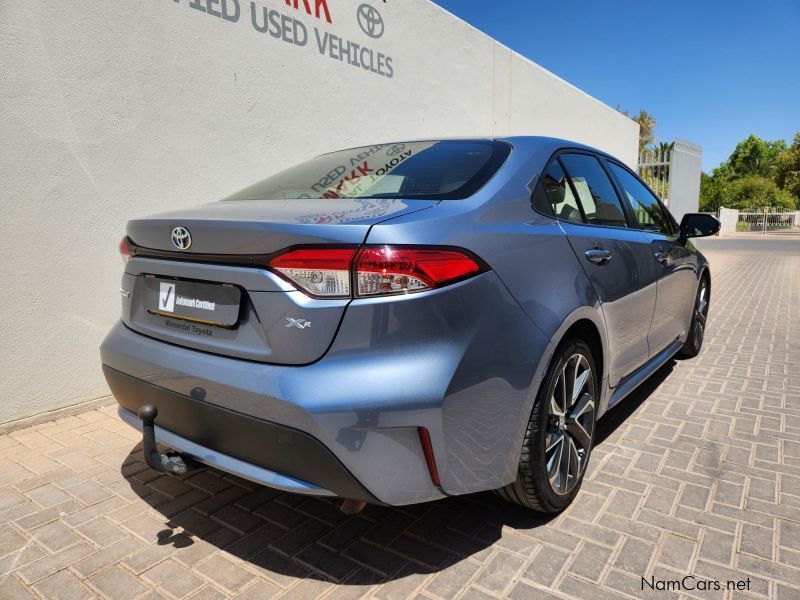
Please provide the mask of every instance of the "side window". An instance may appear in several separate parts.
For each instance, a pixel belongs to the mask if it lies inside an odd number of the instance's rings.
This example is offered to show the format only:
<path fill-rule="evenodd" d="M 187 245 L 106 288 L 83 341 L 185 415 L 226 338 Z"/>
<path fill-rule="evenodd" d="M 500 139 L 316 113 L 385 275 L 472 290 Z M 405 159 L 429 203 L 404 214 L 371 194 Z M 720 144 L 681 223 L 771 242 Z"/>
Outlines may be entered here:
<path fill-rule="evenodd" d="M 554 216 L 560 219 L 579 223 L 583 222 L 582 214 L 563 170 L 557 160 L 553 160 L 537 183 L 534 193 L 533 203 L 535 208 L 541 212 Z"/>
<path fill-rule="evenodd" d="M 674 232 L 669 218 L 655 196 L 638 179 L 625 169 L 616 164 L 609 162 L 610 168 L 620 183 L 641 229 L 659 232 L 669 236 Z"/>
<path fill-rule="evenodd" d="M 564 154 L 559 157 L 564 169 L 572 182 L 581 204 L 588 224 L 621 227 L 627 227 L 623 209 L 611 183 L 598 160 L 592 156 L 580 154 Z"/>

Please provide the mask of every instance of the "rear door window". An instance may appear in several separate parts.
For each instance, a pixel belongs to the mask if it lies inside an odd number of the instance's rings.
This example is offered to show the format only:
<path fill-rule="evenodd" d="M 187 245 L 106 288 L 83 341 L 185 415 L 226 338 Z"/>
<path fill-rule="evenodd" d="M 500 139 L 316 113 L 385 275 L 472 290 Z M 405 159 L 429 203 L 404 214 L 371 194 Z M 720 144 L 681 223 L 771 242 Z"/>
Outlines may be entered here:
<path fill-rule="evenodd" d="M 627 227 L 624 210 L 616 193 L 609 179 L 599 161 L 593 156 L 582 154 L 562 154 L 558 159 L 573 185 L 574 193 L 577 197 L 583 210 L 586 224 L 619 227 Z"/>
<path fill-rule="evenodd" d="M 583 217 L 580 207 L 573 193 L 568 180 L 559 162 L 556 160 L 551 162 L 548 168 L 540 179 L 535 189 L 534 196 L 534 208 L 545 214 L 554 216 L 562 220 L 583 223 Z"/>
<path fill-rule="evenodd" d="M 621 186 L 623 192 L 629 203 L 640 228 L 648 231 L 652 231 L 670 235 L 674 233 L 672 222 L 656 197 L 650 192 L 648 188 L 626 169 L 612 162 L 608 162 L 609 167 Z"/>

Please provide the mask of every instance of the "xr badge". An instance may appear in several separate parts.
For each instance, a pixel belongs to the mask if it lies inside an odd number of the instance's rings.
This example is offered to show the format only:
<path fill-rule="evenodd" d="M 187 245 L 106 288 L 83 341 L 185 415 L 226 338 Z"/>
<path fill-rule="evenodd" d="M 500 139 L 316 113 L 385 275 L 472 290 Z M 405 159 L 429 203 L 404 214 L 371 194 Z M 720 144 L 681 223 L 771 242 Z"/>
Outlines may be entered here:
<path fill-rule="evenodd" d="M 311 327 L 311 322 L 305 319 L 301 318 L 285 318 L 289 322 L 284 326 L 288 328 L 293 327 L 299 329 L 305 329 Z"/>

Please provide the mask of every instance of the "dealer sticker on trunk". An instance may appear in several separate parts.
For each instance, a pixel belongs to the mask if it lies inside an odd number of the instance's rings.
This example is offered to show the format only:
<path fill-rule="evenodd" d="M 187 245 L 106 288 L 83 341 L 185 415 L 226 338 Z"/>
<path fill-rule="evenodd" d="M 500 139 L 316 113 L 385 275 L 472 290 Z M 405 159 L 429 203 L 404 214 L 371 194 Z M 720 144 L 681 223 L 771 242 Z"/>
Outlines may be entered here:
<path fill-rule="evenodd" d="M 235 325 L 238 319 L 241 296 L 240 290 L 233 286 L 178 280 L 163 280 L 147 277 L 146 282 L 147 293 L 150 299 L 146 300 L 149 313 L 208 324 L 229 327 Z"/>
<path fill-rule="evenodd" d="M 169 312 L 173 312 L 175 303 L 175 284 L 172 283 L 160 282 L 159 304 L 158 305 L 159 310 Z"/>

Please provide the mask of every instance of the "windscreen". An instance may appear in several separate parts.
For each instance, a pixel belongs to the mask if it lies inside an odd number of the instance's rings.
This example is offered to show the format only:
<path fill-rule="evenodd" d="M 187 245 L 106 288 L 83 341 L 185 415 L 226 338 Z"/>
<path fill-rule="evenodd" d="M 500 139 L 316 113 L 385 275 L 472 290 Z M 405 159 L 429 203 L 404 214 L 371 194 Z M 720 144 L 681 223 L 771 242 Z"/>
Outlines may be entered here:
<path fill-rule="evenodd" d="M 484 140 L 448 140 L 398 143 L 357 148 L 323 155 L 270 177 L 231 196 L 225 200 L 316 199 L 327 198 L 389 198 L 446 200 L 466 198 L 482 187 L 495 173 L 510 153 L 510 145 L 504 142 Z"/>

